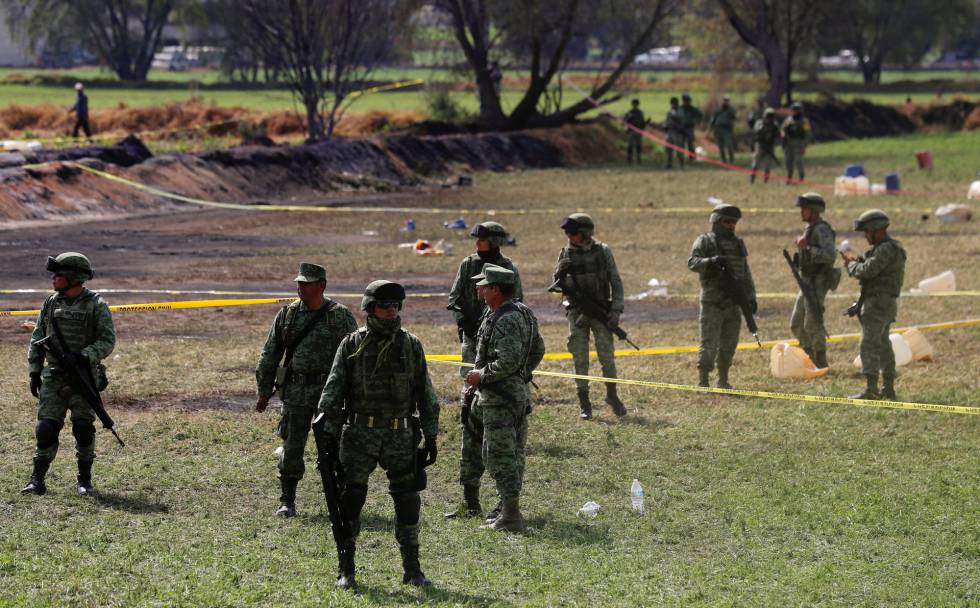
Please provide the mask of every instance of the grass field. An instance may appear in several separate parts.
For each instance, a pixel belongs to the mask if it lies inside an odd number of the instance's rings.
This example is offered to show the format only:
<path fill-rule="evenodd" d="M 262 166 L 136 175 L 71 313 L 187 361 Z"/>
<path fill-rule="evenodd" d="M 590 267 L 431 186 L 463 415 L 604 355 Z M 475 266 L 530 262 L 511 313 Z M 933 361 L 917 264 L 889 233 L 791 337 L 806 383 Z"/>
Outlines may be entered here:
<path fill-rule="evenodd" d="M 0 488 L 0 606 L 464 605 L 469 606 L 976 606 L 980 601 L 980 417 L 724 397 L 628 387 L 622 391 L 631 414 L 620 422 L 603 406 L 594 422 L 579 422 L 573 387 L 567 382 L 541 377 L 531 424 L 524 508 L 531 530 L 520 536 L 480 532 L 473 521 L 445 520 L 440 515 L 458 500 L 456 400 L 459 384 L 454 368 L 434 363 L 429 368 L 443 405 L 439 460 L 430 471 L 422 518 L 422 564 L 435 589 L 418 593 L 401 585 L 390 503 L 381 474 L 373 476 L 358 553 L 360 594 L 334 592 L 335 554 L 315 473 L 300 484 L 299 518 L 276 521 L 275 415 L 250 412 L 254 363 L 275 311 L 274 306 L 115 315 L 119 344 L 109 363 L 107 402 L 128 445 L 121 450 L 99 432 L 94 501 L 73 496 L 72 438 L 66 429 L 44 498 L 17 495 L 29 473 L 35 401 L 27 393 L 26 336 L 9 317 L 0 321 Z M 739 223 L 760 292 L 790 292 L 791 280 L 780 253 L 802 229 L 791 205 L 799 189 L 778 184 L 748 186 L 746 177 L 702 166 L 671 173 L 613 163 L 604 166 L 476 175 L 473 189 L 421 191 L 398 199 L 398 206 L 555 211 L 494 217 L 517 235 L 519 246 L 505 252 L 516 260 L 550 352 L 565 351 L 565 325 L 556 299 L 544 292 L 562 239 L 559 222 L 574 207 L 594 211 L 598 237 L 613 246 L 628 296 L 644 291 L 651 276 L 667 281 L 672 298 L 629 301 L 622 323 L 639 346 L 689 345 L 697 340 L 697 278 L 685 268 L 692 241 L 707 228 L 708 195 L 760 210 Z M 1 245 L 37 248 L 38 268 L 21 270 L 9 286 L 44 288 L 43 257 L 58 248 L 89 251 L 99 274 L 92 287 L 289 289 L 299 260 L 323 261 L 328 267 L 328 293 L 355 290 L 379 276 L 401 279 L 413 291 L 445 291 L 471 240 L 441 226 L 459 213 L 443 214 L 415 214 L 419 238 L 445 238 L 457 246 L 453 257 L 418 257 L 397 248 L 406 214 L 253 214 L 211 210 L 3 234 Z M 906 189 L 964 192 L 977 168 L 980 133 L 842 142 L 811 147 L 808 178 L 830 183 L 847 163 L 863 162 L 873 179 L 898 169 Z M 962 197 L 899 197 L 831 199 L 828 216 L 842 239 L 861 240 L 848 226 L 861 209 L 878 204 L 893 214 L 892 232 L 910 252 L 905 286 L 952 268 L 962 289 L 980 289 L 976 223 L 940 225 L 921 212 Z M 975 327 L 927 333 L 938 356 L 900 369 L 899 396 L 906 400 L 980 407 L 980 335 Z M 741 350 L 732 376 L 737 387 L 838 397 L 860 387 L 855 341 L 832 345 L 830 376 L 812 381 L 776 380 L 769 375 L 767 353 Z M 440 300 L 412 298 L 403 313 L 405 326 L 420 336 L 430 354 L 456 351 L 455 329 Z M 902 298 L 898 326 L 980 317 L 976 298 Z M 690 384 L 696 379 L 693 354 L 620 358 L 621 377 Z M 789 299 L 763 299 L 759 322 L 763 339 L 788 337 Z M 857 332 L 857 322 L 841 315 L 850 298 L 828 299 L 827 327 L 832 334 Z M 641 479 L 648 497 L 645 516 L 630 512 L 628 491 L 632 478 Z M 937 167 L 930 175 L 912 170 L 915 149 L 932 149 Z M 216 256 L 202 244 L 205 237 L 241 244 L 242 249 Z M 596 520 L 581 520 L 575 512 L 589 499 L 604 507 Z M 4 308 L 35 307 L 39 298 L 4 296 Z M 115 294 L 111 303 L 159 300 L 162 296 Z M 542 369 L 571 371 L 570 361 L 549 361 Z M 856 282 L 845 278 L 840 294 L 856 294 Z M 697 213 L 666 213 L 657 208 L 692 207 Z M 125 234 L 137 236 L 125 252 L 118 245 Z"/>

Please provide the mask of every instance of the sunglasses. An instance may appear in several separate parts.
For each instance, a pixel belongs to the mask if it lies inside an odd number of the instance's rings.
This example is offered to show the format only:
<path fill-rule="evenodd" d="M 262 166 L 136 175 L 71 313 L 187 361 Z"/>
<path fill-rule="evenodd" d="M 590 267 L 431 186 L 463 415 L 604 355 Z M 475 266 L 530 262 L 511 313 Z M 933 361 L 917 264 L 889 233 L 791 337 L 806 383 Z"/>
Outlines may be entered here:
<path fill-rule="evenodd" d="M 375 307 L 382 309 L 396 308 L 400 308 L 401 304 L 400 300 L 383 300 L 375 303 Z"/>

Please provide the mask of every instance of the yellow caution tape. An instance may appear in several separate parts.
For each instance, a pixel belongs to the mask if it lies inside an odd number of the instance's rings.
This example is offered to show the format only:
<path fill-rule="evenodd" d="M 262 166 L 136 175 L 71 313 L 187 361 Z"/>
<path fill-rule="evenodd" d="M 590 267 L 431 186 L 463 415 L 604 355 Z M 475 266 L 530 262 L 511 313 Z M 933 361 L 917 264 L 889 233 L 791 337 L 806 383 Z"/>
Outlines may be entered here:
<path fill-rule="evenodd" d="M 149 294 L 182 295 L 196 294 L 205 295 L 260 295 L 281 297 L 292 296 L 292 292 L 231 291 L 211 290 L 185 290 L 104 288 L 96 290 L 99 294 L 120 293 Z M 52 294 L 52 290 L 38 289 L 0 289 L 0 294 Z M 429 293 L 407 293 L 408 297 L 422 298 L 447 297 L 449 292 L 433 292 Z M 363 293 L 328 293 L 327 296 L 333 298 L 363 298 Z"/>
<path fill-rule="evenodd" d="M 729 389 L 706 387 L 651 381 L 616 378 L 609 378 L 558 372 L 535 370 L 534 377 L 544 376 L 607 383 L 611 383 L 701 393 L 708 393 L 793 401 L 878 408 L 942 412 L 947 413 L 980 415 L 980 407 L 879 400 L 862 400 L 845 397 L 839 397 L 741 389 Z M 427 356 L 428 360 L 452 364 L 461 367 L 473 367 L 472 363 L 451 362 Z"/>
<path fill-rule="evenodd" d="M 392 90 L 423 84 L 426 82 L 422 79 L 414 79 L 376 86 L 359 90 L 351 93 L 347 98 L 356 98 L 364 95 Z"/>

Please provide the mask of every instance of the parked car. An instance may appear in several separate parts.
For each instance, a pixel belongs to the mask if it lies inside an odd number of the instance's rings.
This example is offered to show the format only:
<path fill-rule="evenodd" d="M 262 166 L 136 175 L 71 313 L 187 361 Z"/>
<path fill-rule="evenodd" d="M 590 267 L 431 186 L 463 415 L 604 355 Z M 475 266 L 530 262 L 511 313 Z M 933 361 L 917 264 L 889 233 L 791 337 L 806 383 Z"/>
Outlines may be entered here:
<path fill-rule="evenodd" d="M 680 62 L 684 47 L 680 46 L 665 47 L 653 48 L 645 52 L 638 55 L 634 58 L 634 64 L 639 65 L 668 65 L 675 64 Z"/>
<path fill-rule="evenodd" d="M 842 49 L 835 55 L 819 57 L 819 66 L 827 68 L 854 68 L 858 66 L 858 56 L 853 50 L 847 49 Z"/>

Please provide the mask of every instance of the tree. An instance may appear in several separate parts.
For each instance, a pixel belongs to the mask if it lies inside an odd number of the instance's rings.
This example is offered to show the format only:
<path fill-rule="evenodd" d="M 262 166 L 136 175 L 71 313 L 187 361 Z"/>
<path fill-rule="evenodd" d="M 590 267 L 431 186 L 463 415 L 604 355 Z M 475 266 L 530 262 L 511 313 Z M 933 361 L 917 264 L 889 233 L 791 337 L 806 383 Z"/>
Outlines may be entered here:
<path fill-rule="evenodd" d="M 809 40 L 814 31 L 818 16 L 818 0 L 717 0 L 728 21 L 744 42 L 758 51 L 762 56 L 769 80 L 769 88 L 765 96 L 767 103 L 771 106 L 779 106 L 785 96 L 787 104 L 792 102 L 792 88 L 791 75 L 798 52 Z"/>
<path fill-rule="evenodd" d="M 306 110 L 308 136 L 310 140 L 330 138 L 343 111 L 352 100 L 351 93 L 363 87 L 376 67 L 390 52 L 399 24 L 406 20 L 413 3 L 403 0 L 239 0 L 243 24 L 261 57 L 280 57 L 283 78 Z"/>
<path fill-rule="evenodd" d="M 24 26 L 32 50 L 45 40 L 63 37 L 69 32 L 94 53 L 124 81 L 144 81 L 151 66 L 154 54 L 160 45 L 162 32 L 174 13 L 192 5 L 189 0 L 0 0 L 6 9 L 11 30 Z"/>
<path fill-rule="evenodd" d="M 619 98 L 614 89 L 620 77 L 632 64 L 634 56 L 650 47 L 656 30 L 683 0 L 620 0 L 616 2 L 585 2 L 577 0 L 436 0 L 433 4 L 449 16 L 453 34 L 461 48 L 475 80 L 480 100 L 480 118 L 487 126 L 497 129 L 517 129 L 534 126 L 551 126 L 563 124 L 594 107 L 594 103 L 585 98 L 566 108 L 561 107 L 561 73 L 567 65 L 569 50 L 575 38 L 589 37 L 601 24 L 609 25 L 607 32 L 613 40 L 603 40 L 619 56 L 609 74 L 597 77 L 591 86 L 589 96 L 600 104 L 609 103 Z M 499 64 L 508 51 L 528 66 L 528 85 L 518 103 L 507 113 L 502 105 L 499 87 Z M 558 86 L 551 86 L 557 77 Z"/>

